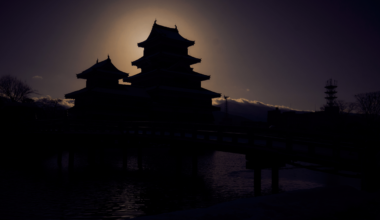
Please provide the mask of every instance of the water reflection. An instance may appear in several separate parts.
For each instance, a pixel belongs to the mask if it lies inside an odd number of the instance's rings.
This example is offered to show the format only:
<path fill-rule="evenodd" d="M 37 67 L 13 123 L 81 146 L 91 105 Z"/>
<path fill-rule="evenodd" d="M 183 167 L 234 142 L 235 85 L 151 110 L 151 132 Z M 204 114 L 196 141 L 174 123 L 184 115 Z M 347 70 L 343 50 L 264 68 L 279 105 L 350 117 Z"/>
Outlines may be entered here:
<path fill-rule="evenodd" d="M 16 219 L 34 218 L 39 219 L 63 219 L 86 218 L 93 219 L 108 218 L 112 219 L 129 218 L 144 215 L 150 215 L 186 209 L 207 207 L 222 202 L 253 196 L 253 171 L 245 169 L 245 155 L 203 150 L 198 152 L 198 170 L 196 178 L 192 174 L 192 153 L 178 150 L 162 147 L 143 148 L 142 153 L 142 171 L 138 169 L 137 156 L 139 151 L 134 148 L 128 149 L 127 164 L 127 170 L 123 172 L 123 158 L 121 149 L 114 148 L 102 149 L 77 149 L 74 154 L 74 174 L 68 175 L 68 152 L 63 152 L 62 165 L 62 173 L 58 172 L 57 155 L 53 150 L 43 155 L 39 154 L 39 159 L 31 151 L 23 157 L 17 152 L 13 152 L 12 158 L 22 158 L 23 163 L 17 160 L 2 160 L 0 171 L 0 192 L 1 204 L 0 208 L 3 218 Z M 287 191 L 317 187 L 328 185 L 346 184 L 359 188 L 361 182 L 357 179 L 352 179 L 294 167 L 289 165 L 280 170 L 280 191 Z M 262 184 L 263 194 L 269 194 L 271 190 L 271 173 L 270 169 L 263 169 L 262 174 Z"/>

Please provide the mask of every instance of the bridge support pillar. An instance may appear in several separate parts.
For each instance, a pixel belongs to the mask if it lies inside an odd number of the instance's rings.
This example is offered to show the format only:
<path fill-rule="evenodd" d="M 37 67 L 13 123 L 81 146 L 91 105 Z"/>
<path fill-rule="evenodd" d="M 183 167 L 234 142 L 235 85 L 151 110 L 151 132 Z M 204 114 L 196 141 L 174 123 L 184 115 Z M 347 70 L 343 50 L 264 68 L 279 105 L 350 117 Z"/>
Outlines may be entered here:
<path fill-rule="evenodd" d="M 72 148 L 69 149 L 68 160 L 68 170 L 69 174 L 73 174 L 72 173 L 74 169 L 74 149 Z"/>
<path fill-rule="evenodd" d="M 142 171 L 143 167 L 142 169 L 142 147 L 140 143 L 140 146 L 138 148 L 137 156 L 138 170 L 141 171 Z"/>
<path fill-rule="evenodd" d="M 125 146 L 122 148 L 122 166 L 123 170 L 126 170 L 127 168 L 127 152 L 128 154 L 127 149 Z"/>
<path fill-rule="evenodd" d="M 59 147 L 58 146 L 57 153 L 57 160 L 58 172 L 62 172 L 62 149 Z"/>
<path fill-rule="evenodd" d="M 105 159 L 105 146 L 109 143 L 109 139 L 107 137 L 103 136 L 98 136 L 88 142 L 83 141 L 79 144 L 90 146 L 87 148 L 88 156 L 88 164 L 91 170 L 92 169 L 100 170 L 104 169 Z"/>
<path fill-rule="evenodd" d="M 289 153 L 290 152 L 292 151 L 292 136 L 289 134 L 287 134 L 286 139 L 286 149 Z"/>
<path fill-rule="evenodd" d="M 279 191 L 279 167 L 277 166 L 273 166 L 271 170 L 272 170 L 272 192 L 273 194 L 277 194 Z"/>
<path fill-rule="evenodd" d="M 255 167 L 254 170 L 254 196 L 261 196 L 261 168 L 259 167 Z"/>
<path fill-rule="evenodd" d="M 254 196 L 261 196 L 261 169 L 271 168 L 272 176 L 272 193 L 279 193 L 279 172 L 280 168 L 285 166 L 288 159 L 275 154 L 271 154 L 262 152 L 253 152 L 246 155 L 247 162 L 246 163 L 246 169 L 254 169 Z"/>
<path fill-rule="evenodd" d="M 254 134 L 255 134 L 253 130 L 249 130 L 251 131 L 248 131 L 248 144 L 252 146 L 253 144 L 254 146 L 254 141 L 255 137 Z"/>
<path fill-rule="evenodd" d="M 266 141 L 266 147 L 271 148 L 272 148 L 273 142 L 271 138 L 267 138 Z"/>
<path fill-rule="evenodd" d="M 308 150 L 308 154 L 312 156 L 313 155 L 315 154 L 315 146 L 316 144 L 315 143 L 311 143 L 310 145 L 309 143 Z"/>
<path fill-rule="evenodd" d="M 178 177 L 182 176 L 181 175 L 182 168 L 183 152 L 182 154 L 183 149 L 180 149 L 176 146 L 180 145 L 174 144 L 171 149 L 172 153 L 172 157 L 174 157 L 175 161 L 174 160 L 175 171 Z"/>
<path fill-rule="evenodd" d="M 197 152 L 193 152 L 192 159 L 192 176 L 195 177 L 197 176 L 198 172 L 198 157 L 196 153 Z"/>

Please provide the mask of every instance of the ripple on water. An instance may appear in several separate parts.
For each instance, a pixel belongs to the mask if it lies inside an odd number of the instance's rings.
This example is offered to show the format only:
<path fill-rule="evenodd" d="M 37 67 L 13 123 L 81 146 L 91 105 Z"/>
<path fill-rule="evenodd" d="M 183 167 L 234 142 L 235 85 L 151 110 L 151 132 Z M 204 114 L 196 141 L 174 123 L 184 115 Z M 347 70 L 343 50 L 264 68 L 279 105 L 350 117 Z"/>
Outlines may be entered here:
<path fill-rule="evenodd" d="M 131 218 L 143 215 L 150 215 L 186 209 L 208 207 L 215 204 L 241 198 L 251 197 L 253 193 L 253 170 L 245 170 L 245 155 L 208 151 L 198 151 L 198 173 L 197 177 L 192 177 L 192 157 L 190 153 L 183 153 L 178 156 L 178 151 L 174 151 L 169 148 L 161 149 L 157 148 L 143 149 L 143 171 L 139 172 L 137 164 L 137 149 L 128 149 L 128 170 L 123 173 L 121 151 L 116 149 L 105 150 L 94 155 L 95 163 L 99 165 L 103 161 L 102 169 L 88 169 L 89 163 L 88 150 L 78 150 L 75 154 L 75 165 L 76 175 L 69 176 L 67 172 L 67 153 L 63 158 L 63 170 L 60 175 L 57 171 L 56 157 L 54 153 L 38 164 L 34 164 L 29 161 L 14 168 L 3 164 L 0 168 L 0 212 L 10 219 L 25 219 L 33 215 L 36 219 L 85 218 L 89 219 L 118 218 Z M 319 172 L 288 166 L 280 171 L 280 187 L 282 191 L 287 191 L 335 184 L 348 183 L 359 186 L 360 182 L 346 178 L 336 177 Z M 262 174 L 262 184 L 263 194 L 270 194 L 271 180 L 271 173 L 270 169 L 263 169 Z"/>

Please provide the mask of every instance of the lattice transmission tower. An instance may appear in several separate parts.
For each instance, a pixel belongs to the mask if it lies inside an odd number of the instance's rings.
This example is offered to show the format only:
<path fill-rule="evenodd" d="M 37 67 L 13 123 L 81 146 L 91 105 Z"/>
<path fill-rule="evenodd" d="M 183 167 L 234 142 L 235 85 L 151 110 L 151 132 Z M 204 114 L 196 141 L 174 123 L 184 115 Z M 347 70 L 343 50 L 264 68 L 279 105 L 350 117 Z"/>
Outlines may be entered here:
<path fill-rule="evenodd" d="M 327 81 L 326 82 L 326 87 L 325 85 L 326 91 L 325 93 L 328 95 L 324 98 L 328 101 L 327 102 L 328 107 L 333 108 L 331 107 L 335 106 L 335 99 L 338 98 L 334 95 L 338 92 L 336 91 L 337 85 L 337 80 L 333 80 L 331 79 Z"/>

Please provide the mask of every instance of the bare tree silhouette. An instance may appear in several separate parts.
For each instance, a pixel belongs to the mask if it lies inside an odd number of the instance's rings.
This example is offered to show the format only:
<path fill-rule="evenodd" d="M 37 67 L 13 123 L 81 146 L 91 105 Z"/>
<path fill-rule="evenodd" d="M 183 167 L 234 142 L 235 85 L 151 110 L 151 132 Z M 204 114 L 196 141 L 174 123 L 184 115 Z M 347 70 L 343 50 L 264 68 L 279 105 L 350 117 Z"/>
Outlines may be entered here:
<path fill-rule="evenodd" d="M 372 92 L 359 94 L 355 95 L 355 97 L 357 101 L 357 107 L 360 112 L 364 114 L 368 122 L 373 122 L 377 120 L 380 114 L 380 91 L 376 91 L 378 92 Z"/>
<path fill-rule="evenodd" d="M 356 111 L 357 109 L 358 104 L 355 102 L 349 102 L 339 99 L 337 101 L 336 99 L 333 103 L 334 106 L 338 106 L 339 108 L 339 113 L 352 113 Z M 321 112 L 322 111 L 324 111 L 327 106 L 329 105 L 325 104 L 320 107 Z"/>
<path fill-rule="evenodd" d="M 17 102 L 22 102 L 24 99 L 28 98 L 28 95 L 33 94 L 38 94 L 36 90 L 33 90 L 30 86 L 25 83 L 27 82 L 23 82 L 16 77 L 8 74 L 1 77 L 0 78 L 0 94 L 8 98 L 12 101 Z"/>
<path fill-rule="evenodd" d="M 320 108 L 320 111 L 325 111 L 325 109 L 328 105 L 327 104 L 323 104 Z"/>
<path fill-rule="evenodd" d="M 356 102 L 348 102 L 347 108 L 346 111 L 348 113 L 352 113 L 357 111 L 358 107 L 358 106 Z"/>
<path fill-rule="evenodd" d="M 334 105 L 339 107 L 339 113 L 343 113 L 346 112 L 347 106 L 348 106 L 348 102 L 347 102 L 343 100 L 339 99 L 334 101 Z"/>

